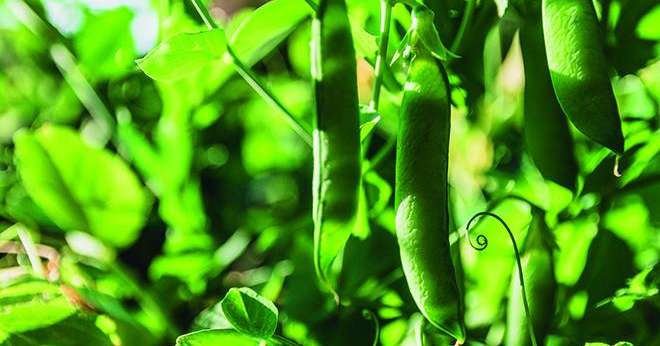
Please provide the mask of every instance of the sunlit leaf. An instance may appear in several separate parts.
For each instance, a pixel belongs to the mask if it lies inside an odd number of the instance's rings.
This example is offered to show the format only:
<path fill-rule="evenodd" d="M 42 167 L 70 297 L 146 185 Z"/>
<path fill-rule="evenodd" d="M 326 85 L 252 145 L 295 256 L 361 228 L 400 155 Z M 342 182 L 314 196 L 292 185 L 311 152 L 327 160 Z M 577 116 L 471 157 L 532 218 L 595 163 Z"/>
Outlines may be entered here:
<path fill-rule="evenodd" d="M 150 77 L 157 80 L 172 80 L 184 78 L 208 66 L 218 60 L 222 59 L 226 50 L 226 40 L 224 30 L 220 29 L 213 30 L 195 33 L 183 33 L 176 35 L 160 44 L 145 57 L 137 61 L 138 66 Z"/>
<path fill-rule="evenodd" d="M 135 175 L 121 159 L 107 151 L 92 147 L 83 141 L 77 133 L 67 128 L 47 125 L 33 132 L 23 131 L 15 135 L 16 157 L 22 181 L 29 195 L 42 210 L 64 231 L 85 231 L 91 233 L 109 244 L 122 247 L 130 244 L 136 239 L 150 209 L 151 201 Z"/>
<path fill-rule="evenodd" d="M 255 346 L 260 345 L 260 341 L 232 330 L 209 329 L 183 335 L 177 338 L 176 343 L 177 346 L 209 346 L 224 345 L 247 346 Z"/>
<path fill-rule="evenodd" d="M 295 28 L 299 23 L 311 14 L 311 9 L 305 1 L 293 0 L 274 0 L 268 2 L 257 9 L 248 16 L 240 25 L 232 35 L 230 43 L 240 60 L 250 66 L 260 60 L 277 47 Z"/>
<path fill-rule="evenodd" d="M 46 327 L 59 322 L 74 314 L 76 310 L 75 306 L 69 302 L 60 290 L 58 285 L 53 284 L 41 281 L 29 281 L 0 289 L 0 330 L 9 333 L 19 333 Z"/>
<path fill-rule="evenodd" d="M 88 13 L 84 25 L 76 35 L 74 41 L 81 66 L 88 76 L 94 79 L 114 77 L 125 73 L 130 69 L 136 53 L 131 32 L 131 23 L 134 13 L 124 6 L 116 9 L 95 14 Z"/>

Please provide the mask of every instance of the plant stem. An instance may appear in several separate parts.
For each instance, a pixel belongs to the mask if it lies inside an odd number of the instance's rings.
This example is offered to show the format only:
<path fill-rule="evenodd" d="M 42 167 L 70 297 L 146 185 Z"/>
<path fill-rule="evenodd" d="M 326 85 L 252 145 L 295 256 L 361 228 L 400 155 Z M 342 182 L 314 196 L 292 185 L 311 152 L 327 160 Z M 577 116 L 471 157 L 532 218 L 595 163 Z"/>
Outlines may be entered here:
<path fill-rule="evenodd" d="M 385 144 L 380 148 L 378 152 L 375 153 L 373 157 L 369 162 L 368 167 L 365 168 L 363 175 L 374 169 L 378 167 L 396 145 L 396 136 L 390 136 Z"/>
<path fill-rule="evenodd" d="M 286 115 L 285 119 L 296 133 L 300 136 L 303 141 L 311 147 L 312 145 L 312 139 L 310 134 L 295 117 L 282 103 L 265 85 L 251 70 L 240 61 L 231 47 L 227 44 L 227 51 L 236 67 L 237 71 L 256 92 L 267 102 L 272 106 L 278 109 Z"/>
<path fill-rule="evenodd" d="M 38 14 L 36 10 L 23 0 L 10 1 L 8 7 L 14 16 L 36 36 L 40 37 L 44 35 L 51 40 L 57 40 L 58 42 L 51 45 L 49 52 L 52 59 L 63 76 L 77 97 L 90 114 L 101 130 L 101 134 L 98 145 L 105 146 L 108 140 L 112 139 L 114 128 L 114 120 L 110 112 L 91 85 L 78 66 L 75 57 L 65 43 L 59 42 L 65 42 L 57 30 L 50 25 L 47 21 Z"/>
<path fill-rule="evenodd" d="M 310 7 L 315 12 L 319 11 L 318 10 L 318 5 L 312 0 L 305 0 Z"/>
<path fill-rule="evenodd" d="M 387 52 L 389 40 L 389 36 L 391 21 L 392 5 L 390 0 L 381 0 L 380 26 L 378 54 L 376 58 L 375 67 L 375 79 L 372 91 L 372 98 L 369 107 L 370 109 L 375 111 L 378 109 L 381 87 L 383 82 L 385 65 L 385 61 L 387 58 Z"/>
<path fill-rule="evenodd" d="M 103 146 L 111 139 L 114 126 L 114 121 L 109 111 L 97 94 L 78 66 L 72 53 L 62 44 L 56 43 L 51 46 L 50 51 L 50 55 L 67 82 L 81 102 L 89 112 L 92 117 L 100 127 L 101 134 L 99 142 Z"/>
<path fill-rule="evenodd" d="M 192 3 L 196 10 L 207 27 L 210 30 L 219 28 L 218 24 L 217 24 L 208 11 L 206 7 L 199 4 L 198 0 L 191 0 Z"/>
<path fill-rule="evenodd" d="M 283 336 L 277 335 L 279 334 L 274 334 L 271 338 L 272 341 L 274 341 L 280 345 L 287 346 L 299 346 L 301 345 L 296 342 Z"/>
<path fill-rule="evenodd" d="M 451 52 L 458 54 L 462 44 L 467 28 L 470 23 L 476 7 L 476 0 L 467 0 L 467 3 L 458 31 L 450 48 Z"/>
<path fill-rule="evenodd" d="M 37 252 L 36 246 L 35 245 L 30 234 L 22 224 L 17 224 L 12 227 L 16 227 L 16 232 L 25 251 L 27 255 L 33 270 L 36 275 L 41 278 L 45 277 L 42 264 Z"/>
<path fill-rule="evenodd" d="M 310 132 L 304 128 L 300 122 L 296 118 L 261 80 L 251 71 L 249 67 L 240 60 L 230 45 L 230 40 L 227 43 L 227 54 L 231 59 L 238 73 L 262 98 L 272 106 L 278 109 L 286 115 L 287 122 L 308 146 L 312 147 L 312 138 Z M 207 9 L 199 4 L 198 0 L 190 0 L 205 24 L 210 30 L 219 28 L 218 24 L 214 20 L 209 13 Z"/>
<path fill-rule="evenodd" d="M 506 230 L 512 243 L 515 255 L 518 271 L 524 309 L 526 315 L 529 334 L 532 346 L 537 346 L 537 339 L 534 331 L 533 320 L 531 315 L 526 293 L 520 253 L 514 236 L 510 228 L 502 218 L 492 212 L 484 211 L 485 212 L 480 212 L 474 215 L 467 223 L 465 236 L 467 239 L 470 246 L 477 251 L 483 251 L 488 245 L 488 239 L 482 234 L 477 235 L 477 245 L 473 244 L 469 237 L 469 232 L 471 224 L 478 218 L 482 216 L 491 216 L 500 222 Z"/>

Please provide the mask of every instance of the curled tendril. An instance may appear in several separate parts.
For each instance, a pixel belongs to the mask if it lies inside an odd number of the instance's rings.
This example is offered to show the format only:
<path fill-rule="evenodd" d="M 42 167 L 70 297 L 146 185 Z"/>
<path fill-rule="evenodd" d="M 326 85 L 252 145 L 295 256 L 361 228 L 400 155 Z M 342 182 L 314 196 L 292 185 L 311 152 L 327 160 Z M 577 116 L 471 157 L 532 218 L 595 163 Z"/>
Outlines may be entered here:
<path fill-rule="evenodd" d="M 535 335 L 527 297 L 525 288 L 521 258 L 518 247 L 513 234 L 506 222 L 499 216 L 491 212 L 485 211 L 474 214 L 467 224 L 465 235 L 471 247 L 478 251 L 484 250 L 488 244 L 488 240 L 485 235 L 481 234 L 477 235 L 476 240 L 477 246 L 472 242 L 469 236 L 470 225 L 477 219 L 482 216 L 490 216 L 498 220 L 504 227 L 508 233 L 514 249 L 522 295 L 525 313 L 528 321 L 527 325 L 529 330 L 530 338 L 533 346 L 537 346 L 536 336 Z"/>
<path fill-rule="evenodd" d="M 368 309 L 363 309 L 362 312 L 363 317 L 368 320 L 372 320 L 374 323 L 375 334 L 372 346 L 376 346 L 379 344 L 380 330 L 380 326 L 378 318 L 372 311 Z"/>

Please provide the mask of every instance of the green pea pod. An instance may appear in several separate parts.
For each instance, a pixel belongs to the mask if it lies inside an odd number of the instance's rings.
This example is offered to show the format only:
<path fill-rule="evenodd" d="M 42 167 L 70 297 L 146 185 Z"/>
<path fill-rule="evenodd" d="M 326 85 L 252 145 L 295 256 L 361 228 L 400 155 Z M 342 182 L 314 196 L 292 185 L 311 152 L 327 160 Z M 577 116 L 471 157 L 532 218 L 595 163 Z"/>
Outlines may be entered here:
<path fill-rule="evenodd" d="M 444 69 L 413 29 L 410 38 L 410 60 L 399 117 L 399 126 L 397 138 L 396 173 L 396 228 L 403 270 L 413 298 L 421 312 L 432 325 L 462 342 L 466 339 L 463 321 L 463 301 L 457 285 L 456 276 L 450 253 L 449 240 L 447 175 L 450 126 L 450 96 L 449 83 Z M 421 25 L 433 25 L 432 21 L 417 23 Z"/>
<path fill-rule="evenodd" d="M 546 57 L 540 13 L 540 2 L 536 2 L 537 7 L 523 13 L 524 20 L 519 35 L 523 59 L 525 78 L 524 101 L 524 136 L 528 152 L 541 173 L 545 178 L 555 182 L 569 189 L 574 191 L 578 169 L 574 154 L 573 141 L 566 117 L 557 101 L 546 62 Z"/>
<path fill-rule="evenodd" d="M 546 223 L 542 212 L 535 211 L 528 233 L 523 254 L 521 259 L 527 297 L 529 302 L 530 314 L 533 319 L 534 330 L 540 344 L 545 344 L 543 341 L 548 333 L 552 323 L 552 316 L 554 316 L 557 284 L 554 276 L 553 259 L 554 241 Z M 528 320 L 524 310 L 522 299 L 521 287 L 518 275 L 513 275 L 508 305 L 506 342 L 506 346 L 523 346 L 532 345 L 528 327 Z"/>
<path fill-rule="evenodd" d="M 600 29 L 595 10 L 591 0 L 542 0 L 542 15 L 545 44 L 552 83 L 561 107 L 575 126 L 588 137 L 617 153 L 622 154 L 624 150 L 624 141 L 618 109 L 608 74 L 608 67 L 599 33 Z"/>
<path fill-rule="evenodd" d="M 352 40 L 350 27 L 344 0 L 321 0 L 312 27 L 312 73 L 315 91 L 315 124 L 313 138 L 314 164 L 313 187 L 314 257 L 316 271 L 322 282 L 331 287 L 329 275 L 336 259 L 341 253 L 352 231 L 357 209 L 360 184 L 360 154 L 359 109 L 357 89 L 356 57 Z"/>

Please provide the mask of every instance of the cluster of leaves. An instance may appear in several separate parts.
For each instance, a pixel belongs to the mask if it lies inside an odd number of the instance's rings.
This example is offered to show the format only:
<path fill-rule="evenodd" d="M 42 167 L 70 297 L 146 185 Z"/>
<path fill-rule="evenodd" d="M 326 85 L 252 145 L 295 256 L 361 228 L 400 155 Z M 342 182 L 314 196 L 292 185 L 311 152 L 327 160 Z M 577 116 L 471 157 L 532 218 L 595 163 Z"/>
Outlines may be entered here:
<path fill-rule="evenodd" d="M 311 128 L 310 27 L 313 0 L 272 0 L 255 7 L 228 8 L 225 4 L 181 1 L 0 0 L 0 342 L 4 345 L 209 345 L 220 344 L 243 345 L 367 345 L 375 341 L 383 345 L 415 345 L 424 325 L 403 279 L 394 232 L 393 188 L 395 159 L 392 152 L 405 67 L 397 64 L 386 67 L 378 113 L 362 111 L 363 187 L 357 226 L 346 245 L 338 290 L 340 305 L 317 285 L 312 258 L 311 184 L 312 154 L 306 139 L 290 127 L 293 118 L 305 132 Z M 608 59 L 617 74 L 613 80 L 627 147 L 617 164 L 621 177 L 612 174 L 616 157 L 574 130 L 577 186 L 573 191 L 544 179 L 523 145 L 523 85 L 521 56 L 516 31 L 520 18 L 501 0 L 429 0 L 442 42 L 459 57 L 449 57 L 448 72 L 453 89 L 450 170 L 452 229 L 458 230 L 475 212 L 490 208 L 508 222 L 516 238 L 524 240 L 533 213 L 528 204 L 506 196 L 519 195 L 542 209 L 557 244 L 554 269 L 559 286 L 556 309 L 547 345 L 612 344 L 625 339 L 639 346 L 659 343 L 660 300 L 657 264 L 660 252 L 660 8 L 654 0 L 596 0 Z M 514 265 L 512 250 L 497 224 L 485 219 L 473 231 L 489 236 L 489 250 L 476 254 L 453 232 L 451 241 L 464 283 L 469 344 L 502 344 L 506 328 L 506 308 Z M 377 1 L 347 0 L 358 61 L 360 103 L 369 104 L 378 45 L 380 9 Z M 411 25 L 409 7 L 394 5 L 387 60 L 391 62 Z M 220 24 L 209 30 L 197 11 L 209 6 Z M 444 336 L 427 333 L 426 342 L 441 344 Z M 272 105 L 278 99 L 289 114 Z"/>

